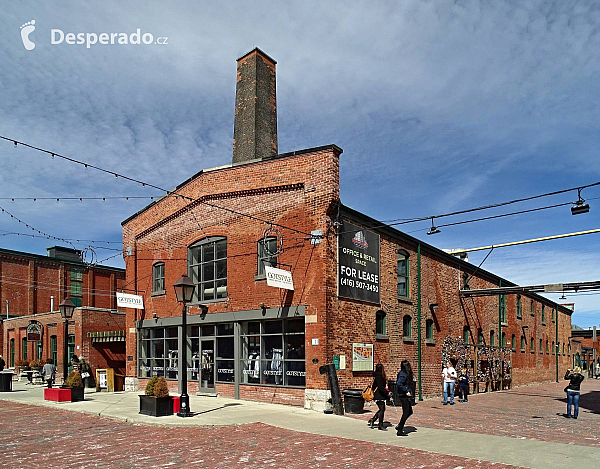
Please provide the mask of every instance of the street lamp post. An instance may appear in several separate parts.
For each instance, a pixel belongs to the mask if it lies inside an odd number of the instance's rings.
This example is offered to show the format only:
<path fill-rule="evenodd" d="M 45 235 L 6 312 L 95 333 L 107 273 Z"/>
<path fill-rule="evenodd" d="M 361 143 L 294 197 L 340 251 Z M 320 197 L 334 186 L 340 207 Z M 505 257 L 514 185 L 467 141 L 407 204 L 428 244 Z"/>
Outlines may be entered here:
<path fill-rule="evenodd" d="M 180 410 L 177 416 L 184 417 L 188 417 L 192 416 L 189 405 L 189 397 L 187 393 L 187 312 L 186 303 L 190 302 L 193 296 L 195 285 L 187 275 L 183 275 L 173 284 L 178 302 L 182 303 L 182 339 L 181 356 L 182 382 L 182 393 L 180 397 Z"/>
<path fill-rule="evenodd" d="M 61 317 L 65 320 L 64 325 L 64 343 L 63 366 L 63 385 L 67 378 L 68 368 L 68 323 L 70 318 L 72 318 L 75 307 L 75 305 L 70 298 L 66 298 L 63 302 L 60 303 L 59 308 L 61 315 Z"/>

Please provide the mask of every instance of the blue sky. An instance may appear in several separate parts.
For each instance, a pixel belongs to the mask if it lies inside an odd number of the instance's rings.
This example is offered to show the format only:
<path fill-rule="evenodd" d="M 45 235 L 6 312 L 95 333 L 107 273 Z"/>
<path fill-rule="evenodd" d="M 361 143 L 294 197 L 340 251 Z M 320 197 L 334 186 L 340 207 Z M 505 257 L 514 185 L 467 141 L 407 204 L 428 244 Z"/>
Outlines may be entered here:
<path fill-rule="evenodd" d="M 341 194 L 343 203 L 381 220 L 433 215 L 600 181 L 600 29 L 600 3 L 593 1 L 471 1 L 437 2 L 406 0 L 402 2 L 200 2 L 196 1 L 2 2 L 0 21 L 0 133 L 170 189 L 201 169 L 231 163 L 236 58 L 257 46 L 277 60 L 277 85 L 279 152 L 284 152 L 333 143 L 345 149 L 341 159 Z M 159 192 L 0 141 L 0 197 L 160 196 Z M 586 236 L 495 250 L 482 266 L 521 285 L 600 280 L 600 233 Z M 436 236 L 426 236 L 428 222 L 404 225 L 401 229 L 440 248 L 473 247 L 597 228 L 600 224 L 600 187 L 583 190 L 592 210 L 587 215 L 571 216 L 569 206 L 496 220 L 443 228 Z M 31 225 L 57 237 L 117 241 L 122 238 L 120 222 L 150 201 L 109 202 L 0 201 L 0 205 Z M 51 28 L 73 33 L 134 32 L 138 29 L 155 37 L 168 37 L 168 45 L 86 45 L 50 44 Z M 28 230 L 0 212 L 0 247 L 43 254 L 51 241 L 3 234 Z M 573 322 L 584 327 L 600 324 L 599 295 L 566 295 L 577 304 Z M 572 193 L 484 212 L 488 215 L 576 200 L 578 194 Z M 28 52 L 22 45 L 20 27 L 31 20 L 37 21 L 30 38 L 37 46 Z M 470 254 L 470 261 L 479 265 L 486 252 Z M 442 224 L 474 217 L 466 215 L 436 221 Z M 96 249 L 101 260 L 112 255 L 111 251 Z M 118 256 L 106 264 L 123 266 Z"/>

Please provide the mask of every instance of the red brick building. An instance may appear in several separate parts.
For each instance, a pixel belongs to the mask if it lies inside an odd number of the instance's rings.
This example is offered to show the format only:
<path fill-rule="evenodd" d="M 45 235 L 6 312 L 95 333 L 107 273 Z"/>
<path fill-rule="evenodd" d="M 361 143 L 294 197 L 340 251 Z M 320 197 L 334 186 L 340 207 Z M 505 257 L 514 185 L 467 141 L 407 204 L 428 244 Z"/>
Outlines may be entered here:
<path fill-rule="evenodd" d="M 197 287 L 188 311 L 187 350 L 189 391 L 215 392 L 239 398 L 296 404 L 321 409 L 327 398 L 327 380 L 318 367 L 333 362 L 337 364 L 340 387 L 362 388 L 370 381 L 373 363 L 383 362 L 393 377 L 404 358 L 412 361 L 423 396 L 441 394 L 441 354 L 460 362 L 460 352 L 443 346 L 448 336 L 469 344 L 464 349 L 485 350 L 481 357 L 473 355 L 466 365 L 487 375 L 497 350 L 512 368 L 507 378 L 511 386 L 553 380 L 570 362 L 568 342 L 571 327 L 570 310 L 533 293 L 470 297 L 463 290 L 515 285 L 341 204 L 339 179 L 340 147 L 330 145 L 282 154 L 277 153 L 275 62 L 257 48 L 238 60 L 233 157 L 232 164 L 199 172 L 177 187 L 173 194 L 156 201 L 123 222 L 127 282 L 144 295 L 145 310 L 127 310 L 127 388 L 142 387 L 151 375 L 165 375 L 174 387 L 179 381 L 183 366 L 178 360 L 182 344 L 181 307 L 176 301 L 172 285 L 182 274 L 188 274 Z M 269 266 L 292 272 L 293 290 L 269 286 L 265 274 Z"/>
<path fill-rule="evenodd" d="M 64 322 L 58 312 L 58 305 L 69 296 L 77 306 L 69 327 L 68 340 L 70 352 L 82 356 L 94 367 L 106 368 L 109 363 L 124 371 L 125 354 L 124 343 L 124 313 L 117 312 L 115 292 L 125 284 L 125 269 L 100 266 L 91 267 L 81 262 L 80 251 L 56 246 L 48 249 L 48 257 L 24 252 L 0 249 L 0 303 L 2 307 L 1 324 L 1 350 L 8 367 L 13 367 L 17 360 L 38 358 L 43 359 L 52 358 L 61 372 L 64 346 Z M 27 342 L 25 332 L 27 325 L 34 320 L 42 325 L 42 340 L 38 342 Z M 98 331 L 111 332 L 115 338 L 110 345 L 92 345 L 99 341 L 87 335 Z"/>

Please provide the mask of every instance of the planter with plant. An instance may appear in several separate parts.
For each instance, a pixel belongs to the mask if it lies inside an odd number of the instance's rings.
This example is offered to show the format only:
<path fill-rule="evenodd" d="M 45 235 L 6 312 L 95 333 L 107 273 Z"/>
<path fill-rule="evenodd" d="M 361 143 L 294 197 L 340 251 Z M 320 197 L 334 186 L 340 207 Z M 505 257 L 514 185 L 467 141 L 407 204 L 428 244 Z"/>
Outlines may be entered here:
<path fill-rule="evenodd" d="M 164 377 L 156 377 L 156 376 L 151 379 L 147 383 L 144 395 L 139 395 L 140 401 L 140 414 L 152 416 L 167 416 L 173 414 L 173 401 L 169 394 L 167 382 Z"/>
<path fill-rule="evenodd" d="M 30 366 L 32 370 L 40 372 L 43 367 L 44 363 L 41 359 L 32 359 L 28 366 Z"/>
<path fill-rule="evenodd" d="M 29 362 L 28 360 L 18 359 L 15 363 L 15 373 L 18 375 L 20 372 L 30 370 Z"/>
<path fill-rule="evenodd" d="M 84 400 L 84 391 L 83 382 L 81 377 L 78 371 L 74 370 L 69 375 L 63 387 L 71 390 L 71 402 L 82 401 Z"/>

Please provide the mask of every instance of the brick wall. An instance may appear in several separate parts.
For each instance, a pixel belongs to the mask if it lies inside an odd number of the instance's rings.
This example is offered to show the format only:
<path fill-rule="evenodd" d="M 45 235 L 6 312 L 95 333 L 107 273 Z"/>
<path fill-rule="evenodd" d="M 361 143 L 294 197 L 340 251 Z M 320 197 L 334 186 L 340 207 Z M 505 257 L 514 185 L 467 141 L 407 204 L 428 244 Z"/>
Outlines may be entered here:
<path fill-rule="evenodd" d="M 126 258 L 127 282 L 135 286 L 144 297 L 145 311 L 127 310 L 127 330 L 135 326 L 135 320 L 151 318 L 154 312 L 161 318 L 180 316 L 181 307 L 176 301 L 172 285 L 182 274 L 187 273 L 187 246 L 208 236 L 226 236 L 228 244 L 228 300 L 209 304 L 208 313 L 257 309 L 261 301 L 268 307 L 305 305 L 307 318 L 306 333 L 306 379 L 308 387 L 325 388 L 326 382 L 317 367 L 326 362 L 325 342 L 326 292 L 323 283 L 329 241 L 312 246 L 306 235 L 282 228 L 284 252 L 278 256 L 278 262 L 293 272 L 295 291 L 285 291 L 267 286 L 265 280 L 255 280 L 257 265 L 257 243 L 269 225 L 200 203 L 186 209 L 190 202 L 170 196 L 161 200 L 123 224 L 125 248 L 132 247 L 133 255 Z M 203 197 L 206 202 L 294 228 L 305 233 L 318 229 L 327 232 L 330 220 L 328 213 L 339 198 L 339 148 L 329 147 L 272 160 L 205 172 L 180 188 L 178 193 L 194 199 Z M 165 295 L 152 296 L 152 265 L 157 261 L 165 262 Z M 136 333 L 128 332 L 126 354 L 136 356 Z M 136 376 L 136 359 L 127 366 L 127 376 Z M 308 337 L 321 337 L 323 346 L 311 347 Z M 200 309 L 192 307 L 188 314 L 200 314 Z"/>
<path fill-rule="evenodd" d="M 69 334 L 75 334 L 75 353 L 91 365 L 93 372 L 98 368 L 115 368 L 117 373 L 124 373 L 125 355 L 125 347 L 123 342 L 92 343 L 91 339 L 87 337 L 87 332 L 123 330 L 125 323 L 125 314 L 94 308 L 77 308 L 69 322 Z M 42 344 L 42 354 L 40 358 L 44 360 L 51 357 L 51 336 L 56 336 L 57 342 L 57 374 L 62 378 L 64 346 L 64 322 L 59 313 L 43 313 L 20 318 L 13 318 L 3 322 L 3 340 L 6 345 L 5 360 L 9 364 L 10 353 L 8 348 L 11 339 L 15 339 L 15 362 L 22 357 L 22 340 L 26 335 L 26 328 L 30 321 L 34 320 L 41 324 L 43 329 Z M 35 357 L 35 343 L 28 341 L 28 361 Z"/>
<path fill-rule="evenodd" d="M 336 297 L 335 264 L 329 269 L 330 277 L 328 285 L 331 301 L 331 324 L 328 335 L 330 355 L 346 355 L 347 369 L 337 371 L 341 387 L 362 388 L 372 380 L 369 372 L 352 372 L 352 342 L 374 343 L 374 363 L 384 363 L 389 379 L 394 379 L 403 359 L 410 361 L 416 374 L 418 357 L 417 293 L 417 246 L 382 235 L 380 252 L 381 292 L 381 306 Z M 476 343 L 479 328 L 481 328 L 485 345 L 490 345 L 490 330 L 495 332 L 495 346 L 499 345 L 500 336 L 498 332 L 499 298 L 494 296 L 461 299 L 458 293 L 464 270 L 474 271 L 475 266 L 461 266 L 423 247 L 421 258 L 421 316 L 422 352 L 422 387 L 424 396 L 441 394 L 441 364 L 442 342 L 446 336 L 463 337 L 463 327 L 468 326 L 470 332 L 469 343 Z M 556 339 L 555 323 L 552 319 L 552 309 L 546 304 L 546 322 L 542 325 L 540 300 L 534 299 L 534 317 L 529 312 L 530 297 L 522 296 L 522 319 L 516 319 L 517 295 L 506 295 L 507 323 L 501 327 L 506 339 L 506 346 L 510 347 L 514 333 L 516 349 L 512 354 L 513 386 L 554 380 L 556 375 L 555 357 L 550 346 Z M 410 278 L 408 299 L 399 299 L 397 293 L 397 249 L 403 249 L 409 253 Z M 567 343 L 570 330 L 570 315 L 560 311 L 558 337 L 561 344 L 559 359 L 559 375 L 565 371 L 571 360 L 565 345 L 565 355 L 562 354 L 562 343 Z M 469 282 L 470 289 L 493 288 L 499 286 L 486 275 L 476 274 Z M 378 338 L 375 333 L 375 313 L 381 309 L 386 313 L 387 338 Z M 429 319 L 434 320 L 434 342 L 426 341 L 425 323 Z M 412 318 L 411 339 L 404 338 L 403 318 L 406 314 Z M 520 352 L 520 338 L 524 329 L 528 335 L 525 353 Z M 531 334 L 536 342 L 534 353 L 528 352 Z M 544 344 L 543 353 L 539 352 L 539 338 Z M 545 351 L 545 340 L 549 341 L 549 352 Z"/>

